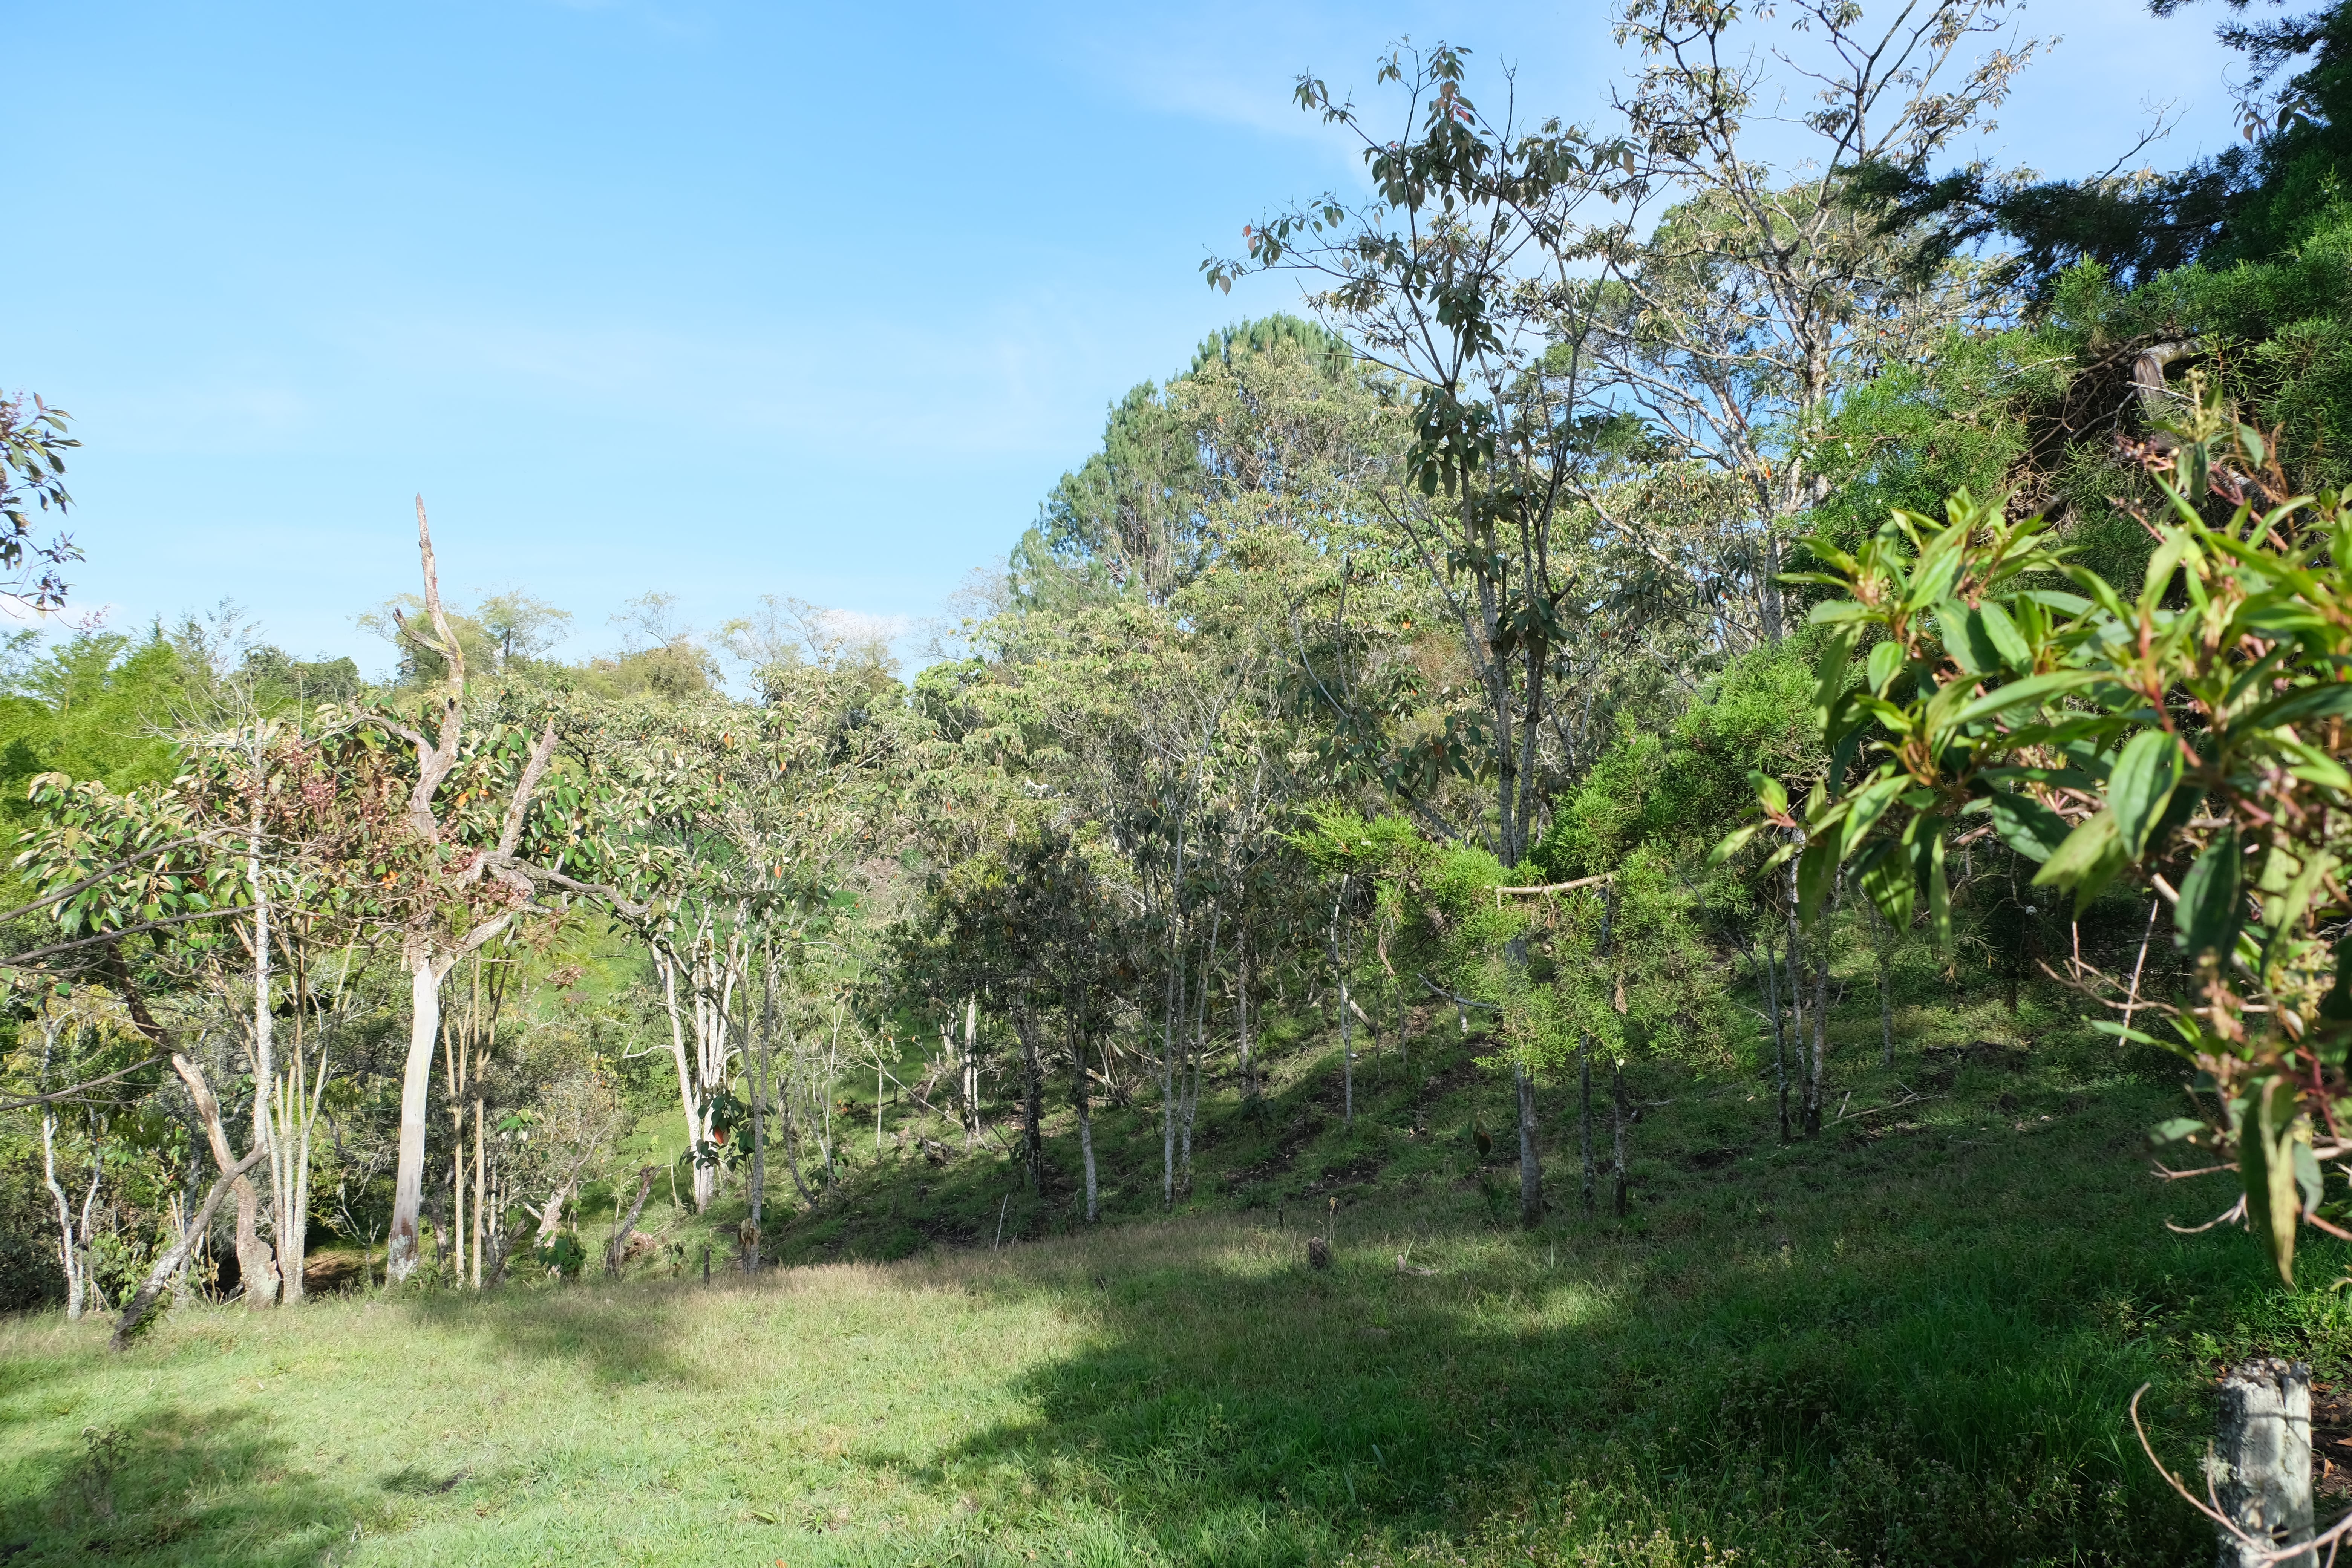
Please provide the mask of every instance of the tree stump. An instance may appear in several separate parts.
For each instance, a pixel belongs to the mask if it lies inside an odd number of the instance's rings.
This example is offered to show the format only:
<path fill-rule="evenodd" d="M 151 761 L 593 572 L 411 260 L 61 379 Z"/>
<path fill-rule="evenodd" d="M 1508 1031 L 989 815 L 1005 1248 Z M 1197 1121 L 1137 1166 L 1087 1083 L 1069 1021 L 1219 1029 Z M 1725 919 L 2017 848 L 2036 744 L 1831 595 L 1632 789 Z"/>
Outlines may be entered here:
<path fill-rule="evenodd" d="M 1330 1247 L 1322 1237 L 1309 1237 L 1307 1244 L 1307 1258 L 1311 1268 L 1318 1270 L 1329 1268 L 1331 1260 Z M 2306 1507 L 2306 1519 L 2309 1512 Z"/>
<path fill-rule="evenodd" d="M 2220 1529 L 2219 1568 L 2269 1568 L 2269 1551 L 2310 1538 L 2313 1532 L 2310 1370 L 2307 1364 L 2273 1358 L 2257 1358 L 2232 1368 L 2222 1379 L 2216 1448 L 2205 1463 L 2221 1510 L 2251 1541 Z M 2316 1568 L 2315 1553 L 2309 1552 L 2277 1560 L 2278 1568 Z"/>

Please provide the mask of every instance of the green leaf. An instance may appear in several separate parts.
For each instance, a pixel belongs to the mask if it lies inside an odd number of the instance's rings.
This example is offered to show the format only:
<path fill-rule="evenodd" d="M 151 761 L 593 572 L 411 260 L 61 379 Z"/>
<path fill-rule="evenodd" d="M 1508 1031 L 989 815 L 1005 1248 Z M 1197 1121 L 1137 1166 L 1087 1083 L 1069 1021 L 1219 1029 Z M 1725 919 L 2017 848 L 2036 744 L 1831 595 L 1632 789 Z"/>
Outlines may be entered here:
<path fill-rule="evenodd" d="M 1710 853 L 1707 863 L 1712 866 L 1720 864 L 1738 853 L 1762 829 L 1763 824 L 1751 824 L 1736 829 L 1723 838 Z"/>
<path fill-rule="evenodd" d="M 1985 636 L 2002 662 L 2013 670 L 2030 670 L 2033 663 L 2032 649 L 2009 613 L 1997 602 L 1988 601 L 1979 609 L 1978 617 Z"/>
<path fill-rule="evenodd" d="M 2185 558 L 2194 552 L 2194 542 L 2184 530 L 2167 528 L 2158 548 L 2152 555 L 2147 566 L 2138 605 L 2143 611 L 2152 609 L 2161 596 L 2171 577 Z"/>
<path fill-rule="evenodd" d="M 1969 677 L 1980 678 L 1989 672 L 1989 662 L 1979 650 L 1980 638 L 1972 637 L 1971 613 L 1964 604 L 1948 598 L 1936 607 L 1936 621 L 1946 651 Z"/>
<path fill-rule="evenodd" d="M 1872 648 L 1866 663 L 1866 679 L 1870 689 L 1874 693 L 1882 697 L 1905 663 L 1905 651 L 1901 644 L 1889 640 L 1880 642 Z"/>
<path fill-rule="evenodd" d="M 2263 899 L 2263 921 L 2268 934 L 2259 964 L 2259 973 L 2266 978 L 2272 967 L 2284 956 L 2294 931 L 2300 925 L 2322 881 L 2335 868 L 2334 858 L 2322 848 L 2307 856 L 2284 890 Z"/>
<path fill-rule="evenodd" d="M 1947 876 L 1945 838 L 1940 830 L 1931 833 L 1927 845 L 1929 863 L 1928 884 L 1930 926 L 1932 938 L 1939 947 L 1948 947 L 1952 932 L 1948 880 Z"/>
<path fill-rule="evenodd" d="M 1969 704 L 1952 717 L 1957 727 L 1986 719 L 2028 701 L 2040 703 L 2062 693 L 2095 684 L 2107 679 L 2099 672 L 2089 670 L 2060 670 L 2010 682 Z"/>
<path fill-rule="evenodd" d="M 1965 526 L 1956 526 L 1943 531 L 1926 546 L 1903 602 L 1905 608 L 1916 610 L 1946 599 L 1966 563 L 1965 546 L 1970 529 Z"/>
<path fill-rule="evenodd" d="M 2150 1142 L 2158 1145 L 2179 1142 L 2204 1131 L 2206 1125 L 2202 1120 L 2191 1117 L 2178 1117 L 2165 1121 L 2150 1131 Z"/>
<path fill-rule="evenodd" d="M 2298 723 L 2313 718 L 2352 716 L 2352 682 L 2332 682 L 2296 689 L 2251 711 L 2238 721 L 2238 725 L 2269 727 Z"/>
<path fill-rule="evenodd" d="M 1834 825 L 1813 837 L 1807 844 L 1798 863 L 1800 920 L 1810 926 L 1832 885 L 1841 858 L 1841 825 Z"/>
<path fill-rule="evenodd" d="M 1867 784 L 1851 796 L 1842 829 L 1843 844 L 1849 851 L 1864 844 L 1871 829 L 1909 783 L 1906 775 L 1890 773 Z"/>
<path fill-rule="evenodd" d="M 1758 771 L 1751 771 L 1748 776 L 1751 784 L 1757 791 L 1760 802 L 1767 810 L 1777 816 L 1786 816 L 1790 803 L 1785 787 L 1777 780 Z"/>
<path fill-rule="evenodd" d="M 2239 1102 L 2240 1163 L 2251 1229 L 2263 1245 L 2285 1285 L 2293 1285 L 2293 1260 L 2301 1210 L 2293 1144 L 2298 1095 L 2294 1084 L 2283 1077 L 2273 1076 L 2258 1080 L 2247 1100 Z"/>
<path fill-rule="evenodd" d="M 2162 816 L 2180 775 L 2180 749 L 2177 739 L 2168 731 L 2154 729 L 2136 736 L 2124 747 L 2108 780 L 2108 802 L 2116 814 L 2125 853 L 2137 858 L 2145 848 L 2151 830 Z"/>
<path fill-rule="evenodd" d="M 2195 961 L 2209 953 L 2216 954 L 2216 962 L 2226 965 L 2234 948 L 2242 915 L 2242 854 L 2235 826 L 2226 830 L 2201 854 L 2183 879 L 2175 910 L 2176 944 Z"/>
<path fill-rule="evenodd" d="M 2070 829 L 2059 814 L 2029 796 L 2003 791 L 1993 794 L 1990 800 L 1990 816 L 1997 834 L 2013 852 L 2037 862 L 2046 862 L 2066 839 Z"/>
<path fill-rule="evenodd" d="M 1896 932 L 1909 929 L 1916 889 L 1907 857 L 1895 846 L 1882 846 L 1864 867 L 1860 879 L 1863 889 Z"/>
<path fill-rule="evenodd" d="M 2105 808 L 2074 828 L 2053 852 L 2032 879 L 2034 885 L 2074 889 L 2077 911 L 2088 904 L 2122 868 L 2126 860 L 2114 811 Z"/>
<path fill-rule="evenodd" d="M 1851 629 L 1830 639 L 1818 658 L 1816 669 L 1816 687 L 1813 700 L 1814 710 L 1825 714 L 1831 710 L 1845 683 L 1845 671 L 1855 644 L 1856 631 Z"/>

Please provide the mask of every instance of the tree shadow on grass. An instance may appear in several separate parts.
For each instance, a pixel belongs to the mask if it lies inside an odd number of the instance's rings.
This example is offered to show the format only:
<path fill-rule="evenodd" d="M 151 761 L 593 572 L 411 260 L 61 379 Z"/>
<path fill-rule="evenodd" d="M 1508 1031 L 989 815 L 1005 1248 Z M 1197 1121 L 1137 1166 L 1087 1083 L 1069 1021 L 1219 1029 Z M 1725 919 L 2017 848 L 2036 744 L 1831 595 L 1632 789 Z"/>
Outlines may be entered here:
<path fill-rule="evenodd" d="M 1343 1242 L 1334 1268 L 1311 1271 L 1287 1238 L 1228 1225 L 1048 1261 L 993 1287 L 1087 1302 L 1097 1329 L 1084 1350 L 1020 1380 L 1033 1416 L 975 1433 L 933 1466 L 929 1483 L 998 1500 L 994 1506 L 1077 1509 L 1115 1520 L 1171 1562 L 1245 1565 L 1437 1549 L 1471 1560 L 1706 1561 L 1707 1542 L 1753 1562 L 2203 1563 L 2210 1534 L 2140 1456 L 2122 1412 L 2142 1381 L 2160 1447 L 2178 1464 L 2200 1448 L 2209 1415 L 2188 1328 L 2216 1321 L 2326 1357 L 2325 1311 L 2265 1289 L 2252 1249 L 2164 1235 L 2158 1194 L 2069 1180 L 2069 1167 L 2112 1160 L 2110 1130 L 2087 1126 L 2000 1165 L 1960 1166 L 1922 1142 L 1916 1159 L 1812 1146 L 1779 1179 L 1779 1215 L 1758 1224 L 1718 1199 L 1675 1217 L 1668 1241 L 1642 1241 L 1603 1226 L 1552 1227 L 1533 1239 L 1437 1238 L 1414 1254 L 1436 1277 L 1400 1271 L 1402 1240 Z M 1938 1183 L 1938 1223 L 1899 1229 L 1869 1219 L 1912 1183 Z"/>
<path fill-rule="evenodd" d="M 453 1335 L 481 1334 L 509 1354 L 577 1366 L 606 1388 L 655 1383 L 686 1384 L 704 1375 L 674 1352 L 678 1335 L 674 1309 L 684 1286 L 669 1282 L 611 1282 L 596 1279 L 551 1289 L 509 1287 L 481 1296 L 455 1292 L 416 1293 L 404 1307 L 422 1325 Z"/>
<path fill-rule="evenodd" d="M 0 1478 L 0 1563 L 16 1568 L 102 1561 L 161 1564 L 293 1565 L 317 1563 L 336 1542 L 347 1541 L 381 1504 L 366 1489 L 339 1486 L 290 1465 L 290 1447 L 255 1413 L 229 1410 L 198 1412 L 157 1405 L 131 1418 L 20 1457 Z"/>

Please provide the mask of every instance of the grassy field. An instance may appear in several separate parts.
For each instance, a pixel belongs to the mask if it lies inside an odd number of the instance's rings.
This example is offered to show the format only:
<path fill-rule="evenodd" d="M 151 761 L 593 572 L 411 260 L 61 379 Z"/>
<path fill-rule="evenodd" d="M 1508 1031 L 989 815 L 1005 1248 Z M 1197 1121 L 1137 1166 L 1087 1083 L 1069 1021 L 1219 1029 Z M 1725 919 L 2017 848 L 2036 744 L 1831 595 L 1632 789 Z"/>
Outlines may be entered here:
<path fill-rule="evenodd" d="M 2202 1451 L 2212 1367 L 2255 1348 L 2308 1355 L 2333 1384 L 2352 1344 L 2332 1243 L 2306 1254 L 2301 1291 L 2278 1289 L 2242 1234 L 2173 1237 L 2161 1221 L 2203 1219 L 2222 1195 L 2166 1187 L 2147 1176 L 2141 1130 L 2180 1104 L 2165 1074 L 2053 1016 L 1906 1013 L 1897 1068 L 1875 1069 L 1875 1010 L 1864 996 L 1841 1054 L 1837 1121 L 1817 1141 L 1777 1147 L 1765 1090 L 1745 1073 L 1647 1073 L 1631 1220 L 1581 1215 L 1565 1096 L 1547 1091 L 1554 1216 L 1521 1232 L 1509 1165 L 1479 1166 L 1464 1131 L 1477 1114 L 1502 1127 L 1503 1093 L 1439 1029 L 1410 1067 L 1368 1066 L 1355 1129 L 1337 1123 L 1328 1051 L 1292 1049 L 1258 1111 L 1215 1100 L 1190 1208 L 1160 1219 L 1145 1110 L 1106 1116 L 1118 1223 L 1074 1235 L 1066 1188 L 1013 1201 L 1004 1250 L 946 1244 L 988 1228 L 1011 1188 L 1000 1152 L 935 1164 L 892 1149 L 851 1172 L 851 1201 L 793 1217 L 783 1241 L 793 1265 L 754 1279 L 649 1278 L 325 1300 L 285 1314 L 184 1308 L 124 1358 L 105 1355 L 102 1326 L 37 1316 L 0 1325 L 0 1562 L 206 1563 L 2207 1563 L 2210 1538 L 2147 1468 L 2123 1415 L 2141 1382 L 2166 1458 L 2186 1467 Z M 1307 1231 L 1329 1227 L 1335 1266 L 1306 1266 Z"/>

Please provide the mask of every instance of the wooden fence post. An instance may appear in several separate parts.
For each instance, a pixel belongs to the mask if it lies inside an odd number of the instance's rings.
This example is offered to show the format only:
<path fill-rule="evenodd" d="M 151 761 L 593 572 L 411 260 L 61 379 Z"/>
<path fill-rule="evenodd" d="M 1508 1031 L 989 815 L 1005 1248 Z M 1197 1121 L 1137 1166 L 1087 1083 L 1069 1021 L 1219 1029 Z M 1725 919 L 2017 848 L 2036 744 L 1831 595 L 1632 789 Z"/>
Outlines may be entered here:
<path fill-rule="evenodd" d="M 2220 1529 L 2219 1568 L 2316 1568 L 2315 1552 L 2307 1552 L 2277 1560 L 2268 1554 L 2279 1547 L 2310 1540 L 2313 1531 L 2310 1368 L 2306 1363 L 2258 1357 L 2231 1369 L 2222 1380 L 2216 1449 L 2207 1461 L 2208 1474 L 2221 1510 L 2252 1542 Z"/>

